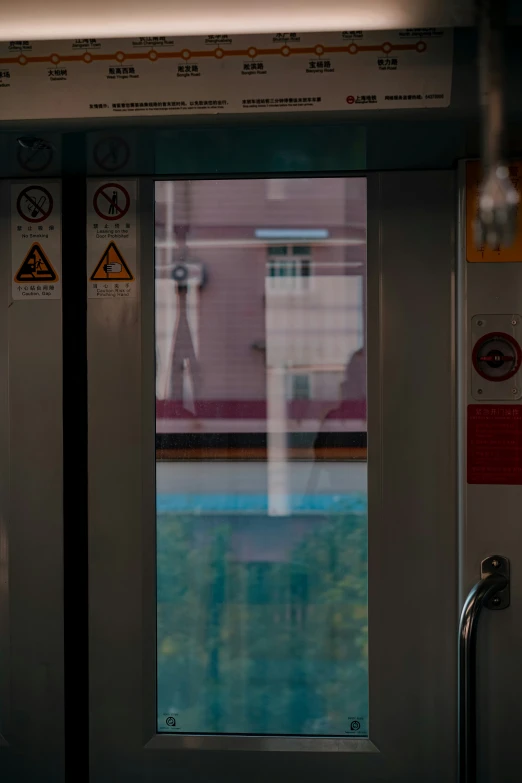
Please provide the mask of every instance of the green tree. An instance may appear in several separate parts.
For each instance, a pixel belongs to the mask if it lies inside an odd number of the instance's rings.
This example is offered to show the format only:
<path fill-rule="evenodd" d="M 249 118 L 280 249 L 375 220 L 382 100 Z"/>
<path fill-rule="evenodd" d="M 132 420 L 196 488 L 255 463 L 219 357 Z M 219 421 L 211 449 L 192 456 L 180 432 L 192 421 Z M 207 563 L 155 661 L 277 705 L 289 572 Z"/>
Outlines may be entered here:
<path fill-rule="evenodd" d="M 284 562 L 245 562 L 234 556 L 233 537 L 240 517 L 224 518 L 218 521 L 195 516 L 166 513 L 158 515 L 157 562 L 158 614 L 158 699 L 159 729 L 165 728 L 165 714 L 178 713 L 178 728 L 183 731 L 313 734 L 341 734 L 348 729 L 351 717 L 367 716 L 367 516 L 349 513 L 316 517 L 310 533 L 303 535 Z"/>

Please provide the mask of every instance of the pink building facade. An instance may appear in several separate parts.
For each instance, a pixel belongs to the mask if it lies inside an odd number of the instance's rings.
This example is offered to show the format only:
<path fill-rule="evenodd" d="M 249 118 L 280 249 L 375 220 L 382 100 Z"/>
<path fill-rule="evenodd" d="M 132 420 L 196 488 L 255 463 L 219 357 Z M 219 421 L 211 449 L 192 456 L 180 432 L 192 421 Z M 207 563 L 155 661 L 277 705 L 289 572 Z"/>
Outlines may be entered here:
<path fill-rule="evenodd" d="M 156 334 L 158 435 L 265 435 L 275 449 L 289 446 L 287 432 L 298 438 L 306 433 L 365 433 L 366 424 L 365 294 L 366 290 L 366 184 L 364 179 L 300 179 L 158 182 L 156 186 Z"/>

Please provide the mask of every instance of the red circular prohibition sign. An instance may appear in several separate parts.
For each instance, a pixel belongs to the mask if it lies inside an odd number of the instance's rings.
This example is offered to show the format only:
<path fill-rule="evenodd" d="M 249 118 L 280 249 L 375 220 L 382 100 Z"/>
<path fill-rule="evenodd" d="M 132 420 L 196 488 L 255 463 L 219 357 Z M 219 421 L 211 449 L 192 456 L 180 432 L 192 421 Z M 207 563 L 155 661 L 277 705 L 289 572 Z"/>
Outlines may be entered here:
<path fill-rule="evenodd" d="M 117 220 L 123 218 L 130 206 L 130 196 L 127 190 L 121 185 L 117 183 L 104 183 L 96 191 L 93 198 L 93 206 L 99 217 L 105 220 Z"/>
<path fill-rule="evenodd" d="M 53 200 L 49 191 L 41 186 L 37 185 L 32 185 L 23 189 L 20 193 L 17 199 L 17 210 L 22 219 L 34 223 L 43 222 L 51 215 L 53 207 Z"/>
<path fill-rule="evenodd" d="M 123 137 L 113 136 L 100 139 L 95 146 L 93 153 L 96 164 L 105 171 L 112 172 L 122 168 L 127 164 L 130 156 L 130 152 L 129 145 Z"/>
<path fill-rule="evenodd" d="M 500 332 L 492 332 L 482 336 L 477 341 L 474 347 L 472 355 L 472 361 L 475 371 L 483 378 L 492 382 L 501 382 L 512 378 L 518 371 L 522 363 L 522 351 L 519 344 L 510 334 Z M 507 372 L 503 375 L 498 377 L 491 377 L 484 373 L 479 366 L 480 357 L 479 353 L 485 343 L 496 338 L 506 341 L 513 349 L 515 354 L 514 366 Z"/>

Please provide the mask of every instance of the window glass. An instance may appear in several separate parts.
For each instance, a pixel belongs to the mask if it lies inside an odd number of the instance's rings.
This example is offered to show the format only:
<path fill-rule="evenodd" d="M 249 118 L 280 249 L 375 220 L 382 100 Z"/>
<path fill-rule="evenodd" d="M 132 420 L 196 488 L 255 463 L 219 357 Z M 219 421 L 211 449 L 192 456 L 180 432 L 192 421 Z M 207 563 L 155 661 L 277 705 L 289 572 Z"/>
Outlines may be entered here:
<path fill-rule="evenodd" d="M 298 374 L 293 376 L 293 399 L 310 399 L 310 376 Z"/>
<path fill-rule="evenodd" d="M 159 732 L 366 736 L 368 727 L 367 513 L 366 308 L 366 184 L 364 179 L 323 178 L 300 180 L 235 180 L 156 183 L 156 460 L 157 496 L 157 710 Z"/>

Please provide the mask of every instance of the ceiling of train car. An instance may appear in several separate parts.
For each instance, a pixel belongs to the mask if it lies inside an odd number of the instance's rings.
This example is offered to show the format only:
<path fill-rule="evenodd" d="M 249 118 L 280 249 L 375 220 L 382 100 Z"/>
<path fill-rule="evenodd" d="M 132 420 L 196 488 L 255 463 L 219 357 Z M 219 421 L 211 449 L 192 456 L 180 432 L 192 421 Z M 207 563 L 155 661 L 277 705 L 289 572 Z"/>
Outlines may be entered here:
<path fill-rule="evenodd" d="M 16 3 L 12 0 L 0 0 L 0 40 L 41 39 L 48 40 L 93 37 L 100 38 L 159 35 L 185 35 L 268 32 L 287 30 L 303 32 L 312 31 L 355 29 L 390 29 L 434 26 L 447 27 L 472 25 L 474 19 L 473 8 L 475 0 L 325 0 L 258 0 L 253 2 L 246 0 L 149 0 L 127 0 L 123 3 L 110 4 L 103 0 L 57 0 L 26 0 L 22 3 Z"/>

